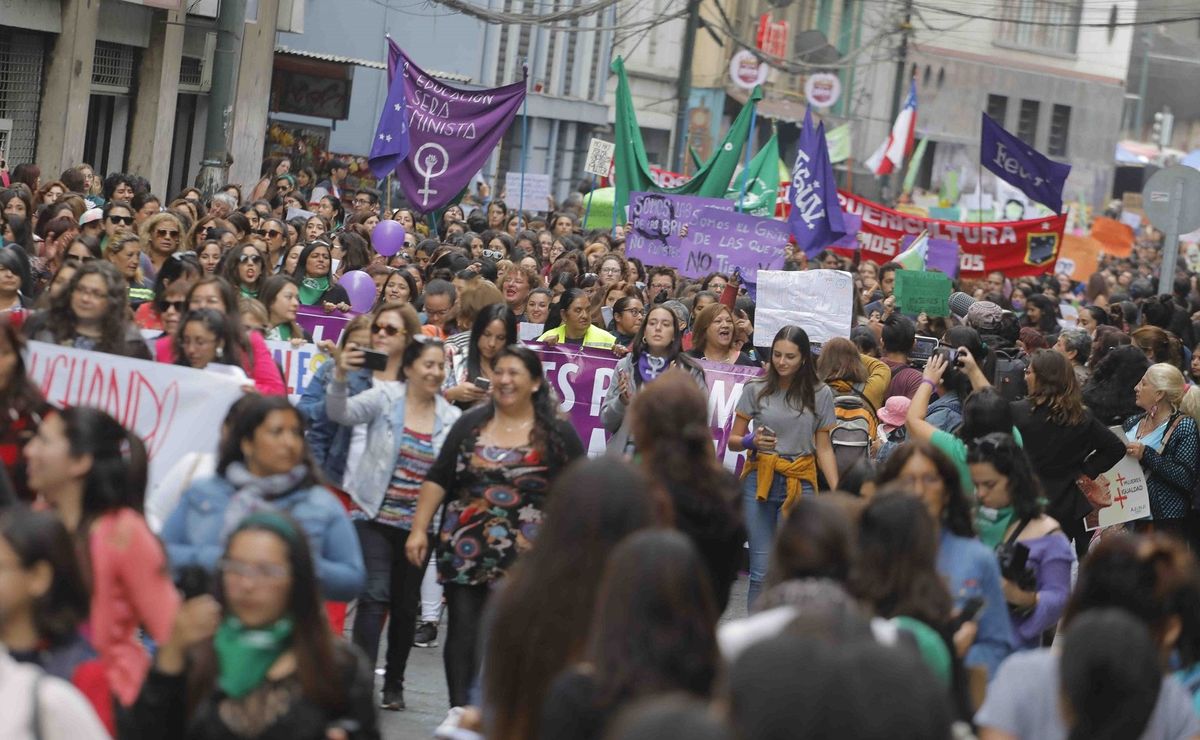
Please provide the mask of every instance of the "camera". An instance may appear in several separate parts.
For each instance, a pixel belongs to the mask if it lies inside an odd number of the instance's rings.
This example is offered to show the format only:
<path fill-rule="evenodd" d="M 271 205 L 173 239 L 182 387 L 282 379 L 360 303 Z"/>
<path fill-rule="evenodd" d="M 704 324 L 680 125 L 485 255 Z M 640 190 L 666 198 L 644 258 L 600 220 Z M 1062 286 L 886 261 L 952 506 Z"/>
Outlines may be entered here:
<path fill-rule="evenodd" d="M 944 346 L 940 346 L 933 351 L 932 355 L 940 356 L 946 364 L 948 370 L 953 369 L 961 370 L 964 366 L 962 358 L 962 354 L 968 351 L 965 347 L 953 348 Z"/>
<path fill-rule="evenodd" d="M 1028 567 L 1029 547 L 1019 542 L 1005 543 L 1000 545 L 996 551 L 998 562 L 1002 576 L 1015 584 L 1023 591 L 1036 591 L 1036 574 Z"/>

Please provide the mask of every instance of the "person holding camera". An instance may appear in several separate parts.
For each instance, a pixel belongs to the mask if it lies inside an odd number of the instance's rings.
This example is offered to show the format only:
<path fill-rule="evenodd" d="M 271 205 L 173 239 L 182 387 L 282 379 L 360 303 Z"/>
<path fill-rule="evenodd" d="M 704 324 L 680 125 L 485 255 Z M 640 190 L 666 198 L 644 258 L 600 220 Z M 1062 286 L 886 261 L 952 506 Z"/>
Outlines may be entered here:
<path fill-rule="evenodd" d="M 421 583 L 427 562 L 411 563 L 405 557 L 405 544 L 413 527 L 418 492 L 461 411 L 440 394 L 445 375 L 446 353 L 442 342 L 420 334 L 404 348 L 397 382 L 380 384 L 351 397 L 347 385 L 349 374 L 363 364 L 364 352 L 351 345 L 340 352 L 326 396 L 326 413 L 331 421 L 344 425 L 366 424 L 365 446 L 359 464 L 349 469 L 345 487 L 356 507 L 350 513 L 362 547 L 367 576 L 365 588 L 359 597 L 353 631 L 355 643 L 376 663 L 382 629 L 389 612 L 388 651 L 381 707 L 392 710 L 404 709 L 403 676 L 413 641 Z"/>
<path fill-rule="evenodd" d="M 1072 566 L 1075 559 L 1074 551 L 1057 521 L 1044 513 L 1041 497 L 1041 486 L 1025 453 L 1010 434 L 994 433 L 970 442 L 967 458 L 980 509 L 976 514 L 975 523 L 981 541 L 996 551 L 1003 580 L 1002 584 L 1019 650 L 1040 647 L 1045 633 L 1056 625 L 1065 607 L 1070 591 Z M 995 513 L 988 516 L 982 509 Z"/>

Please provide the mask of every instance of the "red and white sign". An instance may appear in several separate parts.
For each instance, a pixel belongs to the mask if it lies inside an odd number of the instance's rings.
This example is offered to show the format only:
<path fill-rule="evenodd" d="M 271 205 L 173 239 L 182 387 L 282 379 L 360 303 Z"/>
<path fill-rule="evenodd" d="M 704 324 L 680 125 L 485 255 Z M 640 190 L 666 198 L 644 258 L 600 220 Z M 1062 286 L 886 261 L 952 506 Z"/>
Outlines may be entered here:
<path fill-rule="evenodd" d="M 756 55 L 751 51 L 744 49 L 734 54 L 730 61 L 730 75 L 735 85 L 746 90 L 752 90 L 757 86 L 765 83 L 770 68 L 765 64 L 760 62 Z"/>
<path fill-rule="evenodd" d="M 820 108 L 828 108 L 834 105 L 840 97 L 841 89 L 840 80 L 836 74 L 828 73 L 815 73 L 807 77 L 804 90 L 807 101 L 815 107 Z"/>
<path fill-rule="evenodd" d="M 785 20 L 773 21 L 769 13 L 760 16 L 756 38 L 758 48 L 767 54 L 784 59 L 787 55 L 787 50 L 789 34 L 789 23 Z"/>

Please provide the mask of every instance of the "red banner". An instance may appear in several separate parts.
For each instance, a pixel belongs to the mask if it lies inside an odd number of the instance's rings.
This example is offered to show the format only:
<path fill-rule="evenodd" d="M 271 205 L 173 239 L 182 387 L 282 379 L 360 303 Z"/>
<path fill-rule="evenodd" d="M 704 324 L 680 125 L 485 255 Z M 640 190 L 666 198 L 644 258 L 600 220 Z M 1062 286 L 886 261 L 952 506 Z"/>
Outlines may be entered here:
<path fill-rule="evenodd" d="M 839 202 L 844 211 L 862 217 L 862 223 L 858 238 L 863 257 L 880 264 L 892 259 L 901 251 L 901 240 L 906 235 L 918 235 L 927 229 L 931 238 L 955 241 L 960 245 L 960 278 L 977 279 L 997 270 L 1010 278 L 1048 273 L 1053 270 L 1062 241 L 1066 214 L 1041 219 L 1007 222 L 954 222 L 932 219 L 899 212 L 843 191 L 839 190 Z"/>

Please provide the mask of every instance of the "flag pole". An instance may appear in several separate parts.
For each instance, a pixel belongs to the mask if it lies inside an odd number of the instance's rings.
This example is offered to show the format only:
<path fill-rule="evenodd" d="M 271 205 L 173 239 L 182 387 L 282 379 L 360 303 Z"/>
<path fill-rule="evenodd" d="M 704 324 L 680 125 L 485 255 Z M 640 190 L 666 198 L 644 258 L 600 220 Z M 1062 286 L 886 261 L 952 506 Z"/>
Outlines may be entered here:
<path fill-rule="evenodd" d="M 744 212 L 744 200 L 748 183 L 748 179 L 751 156 L 752 144 L 755 134 L 757 111 L 757 106 L 754 102 L 753 97 L 753 93 L 748 99 L 747 103 L 753 106 L 751 114 L 750 126 L 745 146 L 744 166 L 741 183 L 737 209 L 739 213 Z"/>
<path fill-rule="evenodd" d="M 525 95 L 522 108 L 522 135 L 520 191 L 518 201 L 518 219 L 521 229 L 526 228 L 523 204 L 528 148 L 528 118 L 527 114 L 528 106 L 528 72 L 527 59 L 522 59 L 523 80 L 525 84 Z"/>
<path fill-rule="evenodd" d="M 389 173 L 385 178 L 386 198 L 386 205 L 385 207 L 389 214 L 389 218 L 391 218 L 391 212 L 392 180 L 393 174 Z"/>
<path fill-rule="evenodd" d="M 591 176 L 590 185 L 583 223 L 584 230 L 586 229 L 590 213 L 590 209 L 595 188 L 595 181 L 596 177 L 594 173 Z"/>

